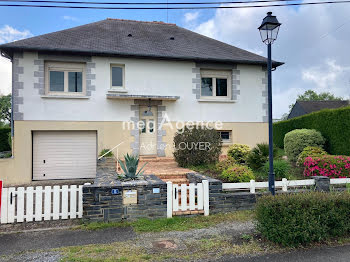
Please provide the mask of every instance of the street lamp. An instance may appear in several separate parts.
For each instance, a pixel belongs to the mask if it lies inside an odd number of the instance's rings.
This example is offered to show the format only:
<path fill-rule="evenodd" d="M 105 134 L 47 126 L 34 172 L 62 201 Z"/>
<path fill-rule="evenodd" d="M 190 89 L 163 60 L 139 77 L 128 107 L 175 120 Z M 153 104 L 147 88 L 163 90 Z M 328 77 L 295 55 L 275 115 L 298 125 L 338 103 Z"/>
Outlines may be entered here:
<path fill-rule="evenodd" d="M 273 168 L 273 141 L 272 118 L 272 76 L 271 72 L 272 70 L 271 47 L 272 43 L 276 40 L 279 30 L 280 24 L 277 19 L 276 16 L 272 16 L 272 12 L 268 12 L 266 17 L 263 20 L 261 26 L 257 29 L 259 29 L 262 41 L 268 46 L 268 59 L 267 63 L 268 77 L 268 112 L 269 134 L 269 190 L 273 196 L 275 193 L 275 176 Z"/>

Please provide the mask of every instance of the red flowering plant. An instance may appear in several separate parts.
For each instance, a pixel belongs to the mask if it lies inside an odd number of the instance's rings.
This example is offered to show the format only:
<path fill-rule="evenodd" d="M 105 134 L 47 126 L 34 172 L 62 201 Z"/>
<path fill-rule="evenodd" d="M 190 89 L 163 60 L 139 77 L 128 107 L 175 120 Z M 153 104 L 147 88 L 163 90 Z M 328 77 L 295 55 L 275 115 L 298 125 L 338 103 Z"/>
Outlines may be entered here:
<path fill-rule="evenodd" d="M 304 165 L 304 176 L 326 176 L 332 178 L 343 178 L 350 177 L 350 156 L 334 155 L 321 155 L 323 156 L 312 157 L 310 156 L 305 158 Z"/>

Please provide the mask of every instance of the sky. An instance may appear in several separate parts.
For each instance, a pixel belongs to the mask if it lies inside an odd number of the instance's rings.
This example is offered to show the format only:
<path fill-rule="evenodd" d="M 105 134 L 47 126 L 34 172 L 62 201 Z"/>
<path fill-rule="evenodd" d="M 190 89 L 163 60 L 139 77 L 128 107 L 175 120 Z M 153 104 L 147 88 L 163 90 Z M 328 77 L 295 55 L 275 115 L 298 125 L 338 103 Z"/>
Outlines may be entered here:
<path fill-rule="evenodd" d="M 65 29 L 107 18 L 116 18 L 149 21 L 162 21 L 176 24 L 191 30 L 261 55 L 266 56 L 266 45 L 262 43 L 257 28 L 268 11 L 272 11 L 282 23 L 277 41 L 272 45 L 272 59 L 286 63 L 273 72 L 273 117 L 277 119 L 289 111 L 289 105 L 295 102 L 298 95 L 309 89 L 319 92 L 329 92 L 349 100 L 350 80 L 350 54 L 349 50 L 350 36 L 350 4 L 336 4 L 334 5 L 313 5 L 298 7 L 272 7 L 241 9 L 193 10 L 129 10 L 87 10 L 10 7 L 0 7 L 0 44 L 33 36 Z M 0 94 L 8 94 L 11 89 L 11 64 L 6 58 L 0 58 Z"/>

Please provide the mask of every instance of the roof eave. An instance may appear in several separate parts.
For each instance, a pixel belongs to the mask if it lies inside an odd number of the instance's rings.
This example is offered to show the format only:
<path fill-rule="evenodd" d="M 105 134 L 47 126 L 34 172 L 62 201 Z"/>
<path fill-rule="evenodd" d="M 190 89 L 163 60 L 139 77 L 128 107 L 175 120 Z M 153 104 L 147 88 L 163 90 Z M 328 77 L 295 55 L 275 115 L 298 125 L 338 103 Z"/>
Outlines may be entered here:
<path fill-rule="evenodd" d="M 82 55 L 108 56 L 130 57 L 141 58 L 152 58 L 172 60 L 180 60 L 200 62 L 211 61 L 209 62 L 226 63 L 246 64 L 255 65 L 267 65 L 267 62 L 263 61 L 253 60 L 244 60 L 222 59 L 207 58 L 197 57 L 187 57 L 175 56 L 177 57 L 155 55 L 149 54 L 151 55 L 138 54 L 120 53 L 104 51 L 94 50 L 87 51 L 87 50 L 72 49 L 44 48 L 33 47 L 15 46 L 9 46 L 6 44 L 2 44 L 4 45 L 0 45 L 0 51 L 6 52 L 8 55 L 12 57 L 14 51 L 36 51 L 45 52 L 72 53 Z M 275 68 L 284 64 L 284 62 L 273 61 L 272 65 Z"/>

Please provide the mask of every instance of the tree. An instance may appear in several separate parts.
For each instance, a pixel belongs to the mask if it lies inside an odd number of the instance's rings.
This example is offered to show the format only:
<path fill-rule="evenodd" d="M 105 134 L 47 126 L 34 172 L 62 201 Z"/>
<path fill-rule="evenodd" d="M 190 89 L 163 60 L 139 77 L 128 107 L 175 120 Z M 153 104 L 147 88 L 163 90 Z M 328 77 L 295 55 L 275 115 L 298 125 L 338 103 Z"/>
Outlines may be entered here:
<path fill-rule="evenodd" d="M 11 94 L 7 95 L 4 95 L 0 97 L 0 122 L 5 123 L 10 123 L 11 121 Z"/>
<path fill-rule="evenodd" d="M 336 101 L 343 100 L 343 98 L 339 97 L 337 97 L 334 95 L 328 92 L 322 92 L 318 94 L 314 91 L 312 90 L 308 90 L 304 92 L 304 94 L 298 96 L 296 100 L 299 101 Z"/>
<path fill-rule="evenodd" d="M 297 101 L 340 101 L 344 99 L 341 97 L 337 97 L 334 95 L 328 92 L 323 92 L 319 93 L 319 94 L 312 90 L 308 90 L 303 93 L 305 94 L 299 94 L 296 100 Z M 294 102 L 293 104 L 289 105 L 289 110 L 290 108 L 288 115 L 295 104 Z"/>

